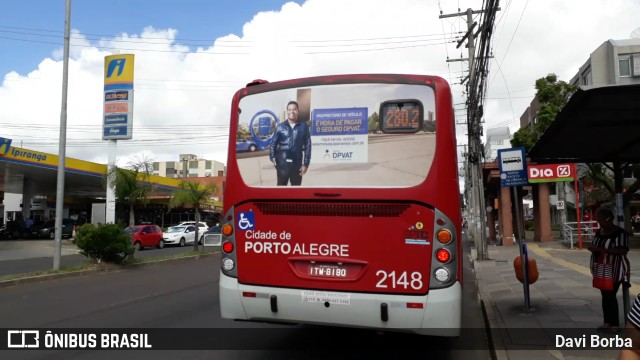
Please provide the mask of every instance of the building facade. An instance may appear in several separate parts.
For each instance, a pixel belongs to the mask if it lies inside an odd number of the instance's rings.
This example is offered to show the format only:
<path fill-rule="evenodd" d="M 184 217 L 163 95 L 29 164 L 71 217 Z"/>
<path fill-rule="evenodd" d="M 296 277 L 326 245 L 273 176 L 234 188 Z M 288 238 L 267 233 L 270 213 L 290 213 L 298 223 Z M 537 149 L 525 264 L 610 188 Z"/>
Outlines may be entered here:
<path fill-rule="evenodd" d="M 579 86 L 584 86 L 623 85 L 640 83 L 640 38 L 631 38 L 633 39 L 613 40 L 607 40 L 591 53 L 586 61 L 572 78 L 570 83 Z"/>
<path fill-rule="evenodd" d="M 153 174 L 164 177 L 173 178 L 179 178 L 188 177 L 192 178 L 197 177 L 201 177 L 226 176 L 226 168 L 223 163 L 211 160 L 201 159 L 193 154 L 179 154 L 179 161 L 153 162 Z"/>
<path fill-rule="evenodd" d="M 485 154 L 485 162 L 492 162 L 496 160 L 498 152 L 498 150 L 509 148 L 512 146 L 510 142 L 512 138 L 509 127 L 505 126 L 506 127 L 501 127 L 488 129 L 486 133 Z"/>

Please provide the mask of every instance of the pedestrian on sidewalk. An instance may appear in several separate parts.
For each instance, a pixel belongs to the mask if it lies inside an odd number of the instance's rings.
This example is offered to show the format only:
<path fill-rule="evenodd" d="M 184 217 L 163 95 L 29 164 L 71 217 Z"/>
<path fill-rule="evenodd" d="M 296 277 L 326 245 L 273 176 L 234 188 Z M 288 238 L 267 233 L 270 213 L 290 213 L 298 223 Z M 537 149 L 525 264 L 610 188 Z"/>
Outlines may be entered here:
<path fill-rule="evenodd" d="M 596 233 L 592 245 L 587 249 L 592 252 L 590 263 L 592 275 L 596 275 L 596 268 L 598 263 L 612 264 L 613 280 L 613 290 L 601 290 L 604 324 L 597 328 L 598 332 L 611 333 L 618 333 L 620 330 L 617 294 L 621 284 L 628 284 L 630 277 L 630 264 L 626 255 L 629 250 L 628 235 L 626 231 L 613 223 L 614 215 L 613 211 L 609 208 L 601 207 L 596 212 L 596 220 L 599 224 L 600 228 Z"/>

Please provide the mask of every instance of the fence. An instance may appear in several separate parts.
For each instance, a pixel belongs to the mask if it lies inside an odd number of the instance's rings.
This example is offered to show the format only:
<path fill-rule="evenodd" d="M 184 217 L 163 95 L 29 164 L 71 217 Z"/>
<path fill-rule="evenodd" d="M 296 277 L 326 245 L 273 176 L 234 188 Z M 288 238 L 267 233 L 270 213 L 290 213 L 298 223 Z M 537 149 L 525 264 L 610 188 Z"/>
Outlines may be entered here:
<path fill-rule="evenodd" d="M 563 243 L 567 245 L 572 249 L 574 248 L 574 243 L 579 242 L 578 231 L 578 222 L 566 222 L 562 228 L 562 235 Z M 591 242 L 596 232 L 599 228 L 597 221 L 584 221 L 580 223 L 580 227 L 582 239 L 583 243 L 585 241 Z"/>

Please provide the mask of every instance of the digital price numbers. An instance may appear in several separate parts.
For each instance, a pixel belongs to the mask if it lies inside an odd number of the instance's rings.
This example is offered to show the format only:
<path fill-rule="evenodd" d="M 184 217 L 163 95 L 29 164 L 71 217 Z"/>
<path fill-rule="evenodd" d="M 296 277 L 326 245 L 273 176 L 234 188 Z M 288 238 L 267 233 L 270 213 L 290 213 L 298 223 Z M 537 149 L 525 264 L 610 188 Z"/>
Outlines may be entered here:
<path fill-rule="evenodd" d="M 416 132 L 421 129 L 423 121 L 423 107 L 420 101 L 416 100 L 394 100 L 390 101 L 386 101 L 381 104 L 380 111 L 381 131 L 392 133 L 394 132 L 399 133 Z"/>

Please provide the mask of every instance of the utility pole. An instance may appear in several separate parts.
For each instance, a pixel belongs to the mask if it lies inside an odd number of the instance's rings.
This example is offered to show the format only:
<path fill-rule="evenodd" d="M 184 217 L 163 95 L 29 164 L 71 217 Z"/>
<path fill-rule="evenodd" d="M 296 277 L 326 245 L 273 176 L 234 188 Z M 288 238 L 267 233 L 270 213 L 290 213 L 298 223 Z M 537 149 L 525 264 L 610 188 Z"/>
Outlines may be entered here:
<path fill-rule="evenodd" d="M 475 90 L 480 84 L 476 73 L 475 54 L 475 28 L 477 23 L 473 21 L 473 14 L 480 14 L 488 10 L 473 10 L 469 8 L 464 12 L 459 12 L 454 14 L 440 15 L 439 18 L 466 16 L 468 31 L 458 43 L 457 48 L 467 39 L 468 59 L 447 60 L 447 62 L 467 60 L 469 65 L 469 75 L 463 79 L 462 83 L 467 82 L 468 93 L 467 106 L 467 123 L 469 151 L 467 157 L 471 181 L 470 187 L 476 191 L 471 191 L 470 202 L 474 205 L 470 209 L 469 216 L 472 220 L 473 228 L 471 232 L 477 252 L 477 260 L 484 260 L 488 258 L 486 222 L 486 214 L 484 194 L 484 185 L 482 173 L 483 149 L 482 151 L 480 122 L 482 115 L 482 109 L 478 105 L 481 100 L 476 97 L 480 92 Z M 476 32 L 480 33 L 485 28 L 482 24 Z M 496 6 L 496 11 L 501 9 Z"/>
<path fill-rule="evenodd" d="M 65 13 L 65 24 L 63 54 L 63 70 L 62 93 L 60 120 L 59 147 L 59 157 L 57 173 L 55 225 L 54 239 L 53 270 L 59 270 L 61 261 L 61 243 L 63 223 L 65 176 L 66 146 L 67 114 L 68 78 L 69 59 L 70 37 L 70 28 L 71 0 L 66 0 Z M 23 199 L 23 203 L 27 204 L 32 199 Z"/>

